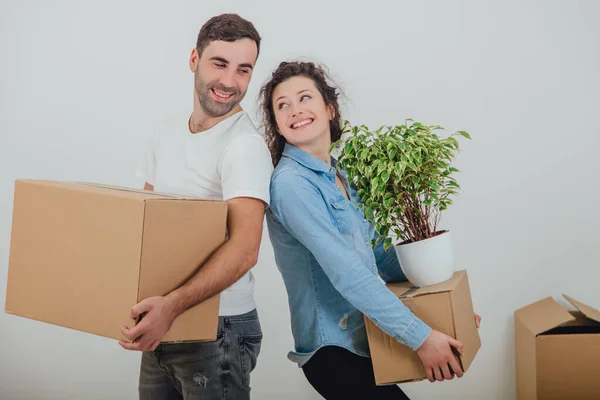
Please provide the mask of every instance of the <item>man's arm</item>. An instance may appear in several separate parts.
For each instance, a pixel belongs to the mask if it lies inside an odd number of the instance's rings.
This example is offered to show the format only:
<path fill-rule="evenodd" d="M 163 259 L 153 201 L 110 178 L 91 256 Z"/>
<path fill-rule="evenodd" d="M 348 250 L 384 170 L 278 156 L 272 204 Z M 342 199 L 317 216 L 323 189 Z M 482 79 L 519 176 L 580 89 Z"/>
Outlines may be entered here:
<path fill-rule="evenodd" d="M 227 221 L 230 239 L 224 245 L 220 247 L 198 272 L 186 284 L 170 293 L 167 297 L 173 305 L 175 313 L 179 315 L 189 308 L 221 292 L 239 279 L 256 264 L 262 235 L 265 202 L 252 198 L 235 198 L 228 201 L 228 216 Z"/>
<path fill-rule="evenodd" d="M 165 296 L 156 296 L 143 300 L 132 308 L 130 315 L 131 319 L 137 319 L 139 315 L 145 314 L 140 323 L 134 328 L 121 327 L 122 334 L 132 342 L 120 341 L 121 346 L 129 350 L 147 351 L 155 349 L 170 328 L 175 318 L 188 309 L 221 292 L 239 279 L 256 264 L 262 235 L 265 203 L 258 199 L 241 197 L 228 200 L 228 215 L 227 222 L 229 234 L 229 240 L 218 249 L 206 262 L 193 277 L 188 280 L 185 284 Z M 152 191 L 152 186 L 146 183 L 144 188 Z"/>

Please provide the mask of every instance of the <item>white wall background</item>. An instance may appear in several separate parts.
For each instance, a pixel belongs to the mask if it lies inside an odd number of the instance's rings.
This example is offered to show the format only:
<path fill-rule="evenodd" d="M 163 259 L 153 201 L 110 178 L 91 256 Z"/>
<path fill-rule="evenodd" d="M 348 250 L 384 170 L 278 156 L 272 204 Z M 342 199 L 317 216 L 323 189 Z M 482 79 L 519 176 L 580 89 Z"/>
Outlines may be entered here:
<path fill-rule="evenodd" d="M 598 225 L 600 219 L 597 156 L 600 101 L 600 3 L 593 1 L 499 1 L 350 2 L 208 1 L 1 1 L 0 6 L 0 288 L 0 304 L 4 309 L 14 179 L 23 178 L 94 181 L 140 187 L 132 172 L 144 139 L 162 118 L 192 104 L 192 80 L 187 64 L 199 27 L 213 14 L 232 10 L 252 20 L 264 38 L 263 49 L 244 106 L 255 116 L 257 90 L 280 60 L 305 56 L 326 63 L 346 92 L 346 116 L 353 122 L 375 126 L 401 122 L 405 116 L 471 132 L 474 141 L 464 143 L 458 162 L 462 192 L 444 218 L 443 226 L 452 229 L 459 266 L 469 271 L 475 308 L 483 317 L 481 332 L 483 346 L 470 372 L 462 379 L 441 384 L 419 383 L 404 386 L 413 399 L 514 399 L 513 338 L 513 310 L 543 297 L 567 294 L 600 308 Z M 0 318 L 0 399 L 136 399 L 139 354 L 123 351 L 117 342 L 1 313 Z M 299 370 L 285 358 L 292 345 L 285 291 L 273 261 L 272 248 L 265 233 L 257 272 L 257 295 L 265 334 L 264 349 L 253 377 L 254 399 L 318 399 Z"/>

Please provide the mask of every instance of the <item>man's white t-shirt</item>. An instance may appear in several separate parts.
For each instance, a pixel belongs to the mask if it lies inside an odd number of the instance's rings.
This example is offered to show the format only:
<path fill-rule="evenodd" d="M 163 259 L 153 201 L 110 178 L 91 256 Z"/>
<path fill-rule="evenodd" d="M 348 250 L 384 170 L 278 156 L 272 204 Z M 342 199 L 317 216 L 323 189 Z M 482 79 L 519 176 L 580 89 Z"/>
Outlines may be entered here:
<path fill-rule="evenodd" d="M 237 197 L 250 197 L 263 200 L 268 207 L 270 199 L 269 194 L 270 180 L 273 169 L 270 154 L 263 137 L 258 131 L 247 114 L 241 111 L 220 122 L 209 130 L 194 134 L 189 131 L 188 122 L 189 114 L 177 122 L 173 127 L 160 131 L 154 136 L 143 160 L 136 171 L 136 175 L 153 185 L 155 191 L 224 201 Z M 238 315 L 251 311 L 256 307 L 254 299 L 254 275 L 249 271 L 221 294 L 219 315 Z"/>

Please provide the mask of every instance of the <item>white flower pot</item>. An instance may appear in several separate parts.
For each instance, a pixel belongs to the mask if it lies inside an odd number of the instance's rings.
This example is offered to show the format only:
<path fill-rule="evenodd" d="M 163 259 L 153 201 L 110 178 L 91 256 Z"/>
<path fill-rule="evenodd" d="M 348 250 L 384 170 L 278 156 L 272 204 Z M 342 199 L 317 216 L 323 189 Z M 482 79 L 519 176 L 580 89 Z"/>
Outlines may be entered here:
<path fill-rule="evenodd" d="M 416 287 L 421 287 L 433 285 L 449 280 L 453 276 L 455 269 L 453 253 L 449 231 L 441 231 L 438 235 L 421 241 L 406 243 L 402 243 L 394 246 L 401 267 L 408 281 Z"/>

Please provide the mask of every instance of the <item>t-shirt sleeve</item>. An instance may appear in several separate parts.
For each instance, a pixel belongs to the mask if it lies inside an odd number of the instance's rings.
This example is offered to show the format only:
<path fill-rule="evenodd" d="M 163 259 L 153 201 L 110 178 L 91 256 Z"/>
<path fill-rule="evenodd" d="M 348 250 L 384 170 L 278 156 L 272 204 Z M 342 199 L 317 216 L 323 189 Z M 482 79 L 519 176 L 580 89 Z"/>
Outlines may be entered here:
<path fill-rule="evenodd" d="M 238 197 L 250 197 L 259 199 L 264 201 L 268 207 L 270 200 L 270 181 L 273 170 L 270 153 L 263 138 L 258 135 L 247 135 L 235 139 L 228 146 L 224 152 L 221 161 L 221 166 L 220 170 L 223 200 L 227 200 Z"/>
<path fill-rule="evenodd" d="M 156 157 L 156 149 L 158 138 L 158 134 L 154 134 L 148 139 L 143 151 L 142 155 L 137 164 L 137 167 L 135 171 L 135 175 L 151 185 L 155 185 Z"/>

